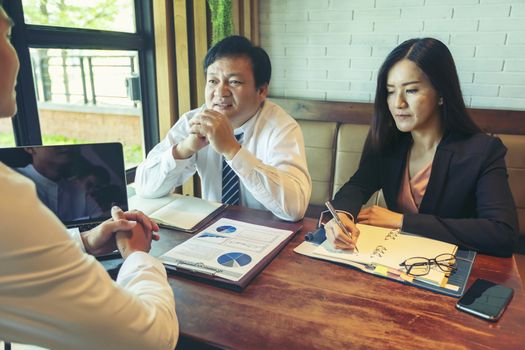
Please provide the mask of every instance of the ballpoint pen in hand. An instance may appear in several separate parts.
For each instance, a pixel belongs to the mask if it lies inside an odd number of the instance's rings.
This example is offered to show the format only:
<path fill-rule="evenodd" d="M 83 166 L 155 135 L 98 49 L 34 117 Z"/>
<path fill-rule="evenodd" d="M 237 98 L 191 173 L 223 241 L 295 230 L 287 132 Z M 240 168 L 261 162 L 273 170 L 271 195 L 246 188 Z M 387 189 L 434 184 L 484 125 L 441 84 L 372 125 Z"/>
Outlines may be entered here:
<path fill-rule="evenodd" d="M 332 215 L 336 223 L 341 229 L 345 235 L 351 239 L 352 239 L 352 236 L 348 231 L 343 223 L 340 219 L 335 209 L 329 201 L 326 201 L 325 204 L 328 209 Z M 359 252 L 359 251 L 356 244 L 354 247 L 357 252 Z"/>

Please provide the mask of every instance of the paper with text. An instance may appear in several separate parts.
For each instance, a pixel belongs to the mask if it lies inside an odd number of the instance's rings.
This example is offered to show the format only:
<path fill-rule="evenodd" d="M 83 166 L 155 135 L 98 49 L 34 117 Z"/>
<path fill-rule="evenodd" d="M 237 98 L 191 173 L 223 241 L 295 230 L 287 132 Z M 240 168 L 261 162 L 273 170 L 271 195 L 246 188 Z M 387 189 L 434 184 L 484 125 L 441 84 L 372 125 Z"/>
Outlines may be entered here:
<path fill-rule="evenodd" d="M 295 232 L 284 230 L 222 218 L 183 243 L 175 247 L 160 257 L 164 264 L 187 270 L 204 273 L 234 281 L 238 281 L 244 276 L 284 241 Z"/>
<path fill-rule="evenodd" d="M 404 234 L 396 230 L 360 224 L 356 224 L 361 233 L 357 242 L 359 248 L 359 252 L 344 250 L 334 249 L 326 240 L 314 250 L 314 254 L 324 257 L 335 258 L 340 261 L 347 261 L 355 263 L 359 263 L 374 269 L 378 266 L 394 270 L 405 271 L 399 264 L 409 258 L 416 257 L 422 257 L 431 259 L 441 254 L 455 254 L 457 249 L 456 245 L 451 244 L 423 237 L 406 234 Z M 429 283 L 440 285 L 445 281 L 446 273 L 437 267 L 432 265 L 428 274 L 417 278 L 425 281 Z"/>

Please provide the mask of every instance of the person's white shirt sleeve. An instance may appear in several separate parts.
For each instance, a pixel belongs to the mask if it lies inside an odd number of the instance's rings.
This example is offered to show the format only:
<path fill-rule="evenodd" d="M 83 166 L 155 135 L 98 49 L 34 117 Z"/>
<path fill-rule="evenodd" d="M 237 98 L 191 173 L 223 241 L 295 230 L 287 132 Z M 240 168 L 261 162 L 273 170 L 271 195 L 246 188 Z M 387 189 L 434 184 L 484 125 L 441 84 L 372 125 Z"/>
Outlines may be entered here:
<path fill-rule="evenodd" d="M 69 237 L 63 225 L 37 198 L 34 185 L 31 181 L 0 164 L 0 192 L 2 196 L 0 203 L 0 279 L 0 333 L 4 341 L 33 344 L 54 349 L 173 349 L 177 341 L 179 331 L 173 292 L 167 280 L 166 271 L 161 263 L 146 253 L 137 252 L 130 255 L 123 264 L 116 283 L 112 280 L 97 260 L 80 250 L 77 243 Z"/>
<path fill-rule="evenodd" d="M 137 168 L 135 180 L 135 187 L 138 195 L 145 198 L 154 198 L 161 197 L 171 192 L 175 187 L 180 186 L 184 183 L 196 172 L 195 155 L 187 159 L 179 159 L 175 160 L 172 153 L 173 147 L 184 140 L 189 133 L 189 116 L 194 114 L 199 110 L 193 110 L 183 115 L 170 130 L 165 138 L 150 151 L 146 158 Z"/>
<path fill-rule="evenodd" d="M 264 151 L 264 162 L 246 148 L 242 147 L 229 163 L 232 168 L 239 176 L 244 186 L 257 201 L 279 218 L 291 221 L 296 221 L 303 218 L 309 203 L 311 192 L 311 179 L 308 172 L 303 137 L 300 127 L 295 121 L 288 121 L 286 116 L 284 124 L 268 126 L 262 130 L 254 129 L 254 136 L 260 150 Z M 264 116 L 270 120 L 277 117 L 277 113 L 286 113 L 276 105 L 266 102 L 266 107 L 262 112 L 276 115 Z"/>

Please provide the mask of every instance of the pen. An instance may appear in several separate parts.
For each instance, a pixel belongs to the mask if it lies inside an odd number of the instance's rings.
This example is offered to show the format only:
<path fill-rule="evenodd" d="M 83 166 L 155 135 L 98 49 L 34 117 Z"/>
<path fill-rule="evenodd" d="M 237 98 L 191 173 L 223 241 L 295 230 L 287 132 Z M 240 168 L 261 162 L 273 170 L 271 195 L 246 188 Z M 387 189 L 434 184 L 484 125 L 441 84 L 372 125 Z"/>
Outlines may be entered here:
<path fill-rule="evenodd" d="M 329 201 L 326 201 L 325 204 L 328 209 L 332 215 L 336 223 L 341 229 L 345 235 L 351 239 L 352 239 L 352 236 L 348 231 L 338 216 L 338 215 L 335 209 Z M 358 253 L 359 251 L 356 244 L 355 247 L 355 249 Z"/>

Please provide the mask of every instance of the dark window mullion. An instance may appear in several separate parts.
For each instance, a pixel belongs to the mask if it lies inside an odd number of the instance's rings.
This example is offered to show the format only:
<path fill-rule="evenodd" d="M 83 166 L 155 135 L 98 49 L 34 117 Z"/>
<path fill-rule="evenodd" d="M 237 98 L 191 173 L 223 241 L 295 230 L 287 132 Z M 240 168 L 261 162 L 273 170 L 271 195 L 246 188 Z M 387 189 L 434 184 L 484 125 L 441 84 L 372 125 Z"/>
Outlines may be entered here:
<path fill-rule="evenodd" d="M 17 52 L 20 63 L 20 69 L 17 80 L 17 101 L 18 111 L 16 116 L 13 120 L 13 124 L 16 143 L 18 145 L 38 145 L 42 144 L 40 125 L 38 115 L 38 111 L 32 71 L 32 67 L 25 29 L 24 17 L 21 0 L 12 0 L 4 4 L 4 8 L 15 23 L 15 25 L 12 30 L 13 44 Z"/>
<path fill-rule="evenodd" d="M 140 79 L 143 129 L 144 145 L 144 149 L 146 153 L 159 141 L 158 113 L 157 102 L 155 61 L 154 46 L 153 15 L 152 2 L 150 1 L 134 0 L 135 10 L 135 15 L 137 34 L 141 36 L 144 40 L 145 45 L 138 51 Z M 126 179 L 128 184 L 134 182 L 136 167 L 126 170 Z"/>
<path fill-rule="evenodd" d="M 138 50 L 143 49 L 145 45 L 143 37 L 139 34 L 131 33 L 117 32 L 83 29 L 43 26 L 39 25 L 26 25 L 27 42 L 30 47 L 41 48 L 52 48 L 81 49 L 118 50 Z"/>
<path fill-rule="evenodd" d="M 158 111 L 157 106 L 156 79 L 154 45 L 153 18 L 152 1 L 135 0 L 135 12 L 137 33 L 141 35 L 145 41 L 145 47 L 139 51 L 139 67 L 141 76 L 140 79 L 142 99 L 144 145 L 146 153 L 156 144 L 159 142 Z"/>

